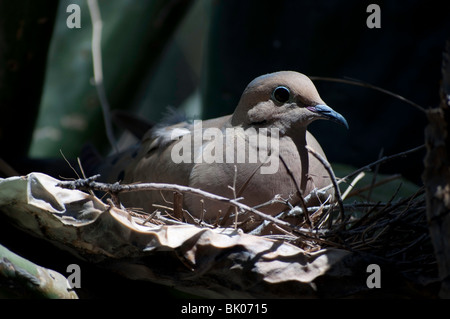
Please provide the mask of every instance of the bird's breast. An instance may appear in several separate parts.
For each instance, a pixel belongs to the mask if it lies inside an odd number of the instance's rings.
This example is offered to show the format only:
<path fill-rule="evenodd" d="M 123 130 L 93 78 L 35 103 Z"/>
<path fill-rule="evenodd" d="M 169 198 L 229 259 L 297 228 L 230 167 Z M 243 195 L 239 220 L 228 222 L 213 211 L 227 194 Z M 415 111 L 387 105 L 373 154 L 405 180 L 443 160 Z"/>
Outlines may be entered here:
<path fill-rule="evenodd" d="M 282 199 L 289 200 L 294 203 L 298 201 L 298 194 L 297 189 L 302 183 L 302 168 L 300 156 L 292 140 L 288 138 L 270 135 L 265 132 L 249 133 L 238 130 L 227 132 L 231 135 L 224 137 L 222 145 L 217 144 L 212 147 L 212 142 L 206 143 L 202 150 L 205 157 L 220 153 L 221 160 L 207 162 L 203 161 L 194 165 L 189 178 L 189 186 L 202 189 L 209 192 L 231 198 L 242 198 L 241 202 L 251 206 L 259 205 L 270 201 L 278 196 Z M 228 210 L 228 206 L 221 203 L 209 201 L 201 203 L 197 197 L 186 195 L 185 200 L 186 206 L 193 211 L 197 211 L 203 207 L 206 211 L 206 216 L 212 219 L 216 219 L 219 209 L 223 213 Z M 281 203 L 273 203 L 259 208 L 263 212 L 274 214 L 278 213 L 286 207 Z M 216 154 L 215 148 L 220 150 Z"/>

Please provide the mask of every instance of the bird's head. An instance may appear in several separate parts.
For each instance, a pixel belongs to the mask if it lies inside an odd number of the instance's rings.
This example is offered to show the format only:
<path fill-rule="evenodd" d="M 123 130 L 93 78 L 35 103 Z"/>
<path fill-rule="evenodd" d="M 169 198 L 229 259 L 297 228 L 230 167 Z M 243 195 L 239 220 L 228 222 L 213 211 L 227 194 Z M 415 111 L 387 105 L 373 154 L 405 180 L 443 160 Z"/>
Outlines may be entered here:
<path fill-rule="evenodd" d="M 300 73 L 291 71 L 283 71 L 265 75 L 258 77 L 248 84 L 242 95 L 238 105 L 233 115 L 231 124 L 234 126 L 239 125 L 247 127 L 252 126 L 256 127 L 279 128 L 281 133 L 285 133 L 292 129 L 300 127 L 304 128 L 313 121 L 319 119 L 327 119 L 342 124 L 348 128 L 347 122 L 343 116 L 332 109 L 322 100 L 317 90 L 311 80 L 306 76 Z"/>

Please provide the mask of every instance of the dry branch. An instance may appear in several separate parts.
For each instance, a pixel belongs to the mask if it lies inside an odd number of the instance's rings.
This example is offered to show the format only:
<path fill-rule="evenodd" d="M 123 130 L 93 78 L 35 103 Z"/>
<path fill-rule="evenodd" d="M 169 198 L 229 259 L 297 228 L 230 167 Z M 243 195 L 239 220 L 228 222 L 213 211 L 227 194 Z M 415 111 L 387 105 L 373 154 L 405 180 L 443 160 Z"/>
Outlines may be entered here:
<path fill-rule="evenodd" d="M 418 104 L 400 95 L 387 90 L 366 82 L 356 79 L 346 78 L 344 79 L 328 77 L 310 76 L 311 80 L 316 81 L 316 80 L 333 82 L 349 84 L 369 88 L 375 90 L 388 95 L 396 98 L 406 103 L 411 105 L 421 112 L 426 113 L 426 109 Z"/>
<path fill-rule="evenodd" d="M 409 150 L 392 155 L 388 156 L 384 156 L 378 160 L 360 168 L 349 174 L 341 179 L 341 181 L 344 181 L 362 172 L 371 170 L 372 167 L 379 165 L 398 158 L 407 156 L 408 155 L 415 152 L 425 149 L 425 145 L 420 145 L 420 146 L 413 148 Z"/>
<path fill-rule="evenodd" d="M 319 154 L 313 150 L 313 149 L 308 146 L 305 146 L 309 153 L 310 153 L 319 160 L 324 167 L 327 171 L 329 175 L 333 185 L 335 192 L 335 196 L 339 206 L 340 210 L 340 218 L 343 222 L 345 214 L 344 211 L 344 207 L 339 187 L 335 176 L 330 164 Z"/>
<path fill-rule="evenodd" d="M 138 191 L 147 191 L 152 190 L 169 191 L 183 193 L 187 193 L 204 198 L 228 204 L 241 210 L 250 212 L 265 220 L 269 221 L 280 226 L 286 227 L 302 235 L 316 233 L 309 229 L 305 229 L 263 213 L 251 207 L 241 203 L 236 200 L 217 195 L 198 189 L 190 187 L 172 184 L 160 183 L 121 184 L 117 183 L 112 184 L 96 182 L 100 175 L 95 175 L 86 179 L 80 179 L 73 181 L 63 181 L 57 184 L 58 187 L 69 189 L 75 189 L 87 191 L 92 190 L 105 192 L 109 193 L 113 196 L 117 196 L 117 194 L 122 193 Z"/>

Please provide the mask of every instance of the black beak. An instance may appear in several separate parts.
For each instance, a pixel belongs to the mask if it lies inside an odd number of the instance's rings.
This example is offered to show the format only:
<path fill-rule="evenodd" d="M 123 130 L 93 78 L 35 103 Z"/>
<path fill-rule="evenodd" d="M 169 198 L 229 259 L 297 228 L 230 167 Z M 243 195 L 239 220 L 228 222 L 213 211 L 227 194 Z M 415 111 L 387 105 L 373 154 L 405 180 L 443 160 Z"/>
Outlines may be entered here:
<path fill-rule="evenodd" d="M 306 108 L 311 111 L 320 115 L 324 119 L 330 120 L 337 123 L 344 125 L 347 129 L 350 129 L 346 120 L 342 115 L 335 111 L 333 109 L 326 105 L 320 104 L 317 105 Z"/>

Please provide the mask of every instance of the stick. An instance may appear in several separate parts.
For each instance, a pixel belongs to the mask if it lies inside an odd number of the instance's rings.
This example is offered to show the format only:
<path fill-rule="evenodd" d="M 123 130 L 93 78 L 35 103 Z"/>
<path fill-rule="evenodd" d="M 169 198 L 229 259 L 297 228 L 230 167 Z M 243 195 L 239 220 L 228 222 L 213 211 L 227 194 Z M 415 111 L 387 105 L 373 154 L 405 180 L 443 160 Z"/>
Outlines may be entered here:
<path fill-rule="evenodd" d="M 366 171 L 371 169 L 371 167 L 384 163 L 399 157 L 403 157 L 412 153 L 420 150 L 425 148 L 425 144 L 419 146 L 409 150 L 389 156 L 385 156 L 380 159 L 361 168 L 356 170 L 348 175 L 340 179 L 342 180 L 346 180 L 351 177 L 360 173 L 361 172 Z"/>
<path fill-rule="evenodd" d="M 309 229 L 305 229 L 265 214 L 253 208 L 241 203 L 236 200 L 217 195 L 198 189 L 180 185 L 161 183 L 120 184 L 118 183 L 111 184 L 96 182 L 95 180 L 101 176 L 99 175 L 95 175 L 86 179 L 82 179 L 73 181 L 62 181 L 57 184 L 58 187 L 70 189 L 87 190 L 94 190 L 106 192 L 114 194 L 138 191 L 143 191 L 156 190 L 188 193 L 193 195 L 202 197 L 219 202 L 226 203 L 245 211 L 248 211 L 264 219 L 285 227 L 287 227 L 301 234 L 317 233 L 317 231 L 313 231 Z"/>
<path fill-rule="evenodd" d="M 345 200 L 345 199 L 356 184 L 357 183 L 365 176 L 365 173 L 363 171 L 356 176 L 347 188 L 343 195 L 342 194 L 342 199 Z"/>
<path fill-rule="evenodd" d="M 367 196 L 367 201 L 370 202 L 371 197 L 374 186 L 375 185 L 379 170 L 380 166 L 380 164 L 378 164 L 375 166 L 375 170 L 372 179 L 371 184 L 371 188 L 370 186 L 369 192 Z M 378 158 L 378 159 L 382 158 L 384 150 L 385 149 L 381 148 Z"/>
<path fill-rule="evenodd" d="M 69 160 L 66 158 L 61 149 L 60 148 L 60 153 L 62 156 L 64 160 L 72 170 L 78 178 L 79 179 L 81 178 L 77 171 L 76 170 L 71 164 Z M 85 176 L 82 177 L 85 178 Z"/>
<path fill-rule="evenodd" d="M 389 176 L 384 179 L 379 181 L 372 185 L 368 185 L 360 188 L 351 192 L 348 196 L 348 197 L 352 197 L 366 191 L 371 189 L 372 188 L 376 188 L 380 186 L 393 181 L 397 179 L 401 178 L 401 176 L 400 174 L 396 174 L 396 175 Z M 368 202 L 371 202 L 369 201 L 371 200 L 367 199 Z"/>
<path fill-rule="evenodd" d="M 371 84 L 360 80 L 353 79 L 347 78 L 348 79 L 343 79 L 327 77 L 311 76 L 310 79 L 314 81 L 317 80 L 322 81 L 326 81 L 342 83 L 356 85 L 358 86 L 370 88 L 396 98 L 413 106 L 418 110 L 424 113 L 426 113 L 426 111 L 423 107 L 412 101 L 405 98 L 404 97 L 394 93 Z"/>
<path fill-rule="evenodd" d="M 92 47 L 93 69 L 96 88 L 103 113 L 106 132 L 109 142 L 114 150 L 118 152 L 116 141 L 113 133 L 111 117 L 110 106 L 107 99 L 103 79 L 101 47 L 102 21 L 97 0 L 87 0 L 92 23 Z"/>
<path fill-rule="evenodd" d="M 180 219 L 178 220 L 183 220 L 183 213 L 182 209 L 183 203 L 183 196 L 181 193 L 175 192 L 173 193 L 174 197 L 173 208 L 175 218 Z"/>
<path fill-rule="evenodd" d="M 279 157 L 285 168 L 292 180 L 297 190 L 301 207 L 304 214 L 305 219 L 309 226 L 312 228 L 312 223 L 309 215 L 308 212 L 304 197 L 303 198 L 303 193 L 300 188 L 296 181 L 293 173 L 289 167 L 284 160 L 285 159 L 281 156 Z"/>
<path fill-rule="evenodd" d="M 340 210 L 340 220 L 343 221 L 345 216 L 344 215 L 344 207 L 340 191 L 336 178 L 332 169 L 330 165 L 323 157 L 308 146 L 306 146 L 306 148 L 312 155 L 318 159 L 327 171 L 331 179 L 332 183 L 333 186 L 335 190 L 335 194 Z"/>
<path fill-rule="evenodd" d="M 234 170 L 233 187 L 230 189 L 232 189 L 233 195 L 234 200 L 236 200 L 237 196 L 236 195 L 236 190 L 237 172 L 237 167 L 238 166 L 234 165 Z M 235 217 L 234 228 L 237 229 L 238 223 L 238 210 L 236 206 L 235 207 Z"/>
<path fill-rule="evenodd" d="M 388 156 L 384 156 L 384 157 L 361 168 L 358 169 L 353 172 L 342 178 L 338 181 L 338 184 L 346 181 L 350 178 L 362 172 L 366 171 L 370 171 L 372 167 L 395 159 L 400 157 L 404 157 L 410 154 L 425 148 L 425 144 L 419 146 L 409 150 L 403 152 Z M 334 185 L 332 184 L 331 184 L 327 186 L 317 191 L 317 192 L 321 192 L 324 193 Z M 309 200 L 309 197 L 312 195 L 310 194 L 305 197 L 305 200 Z"/>

